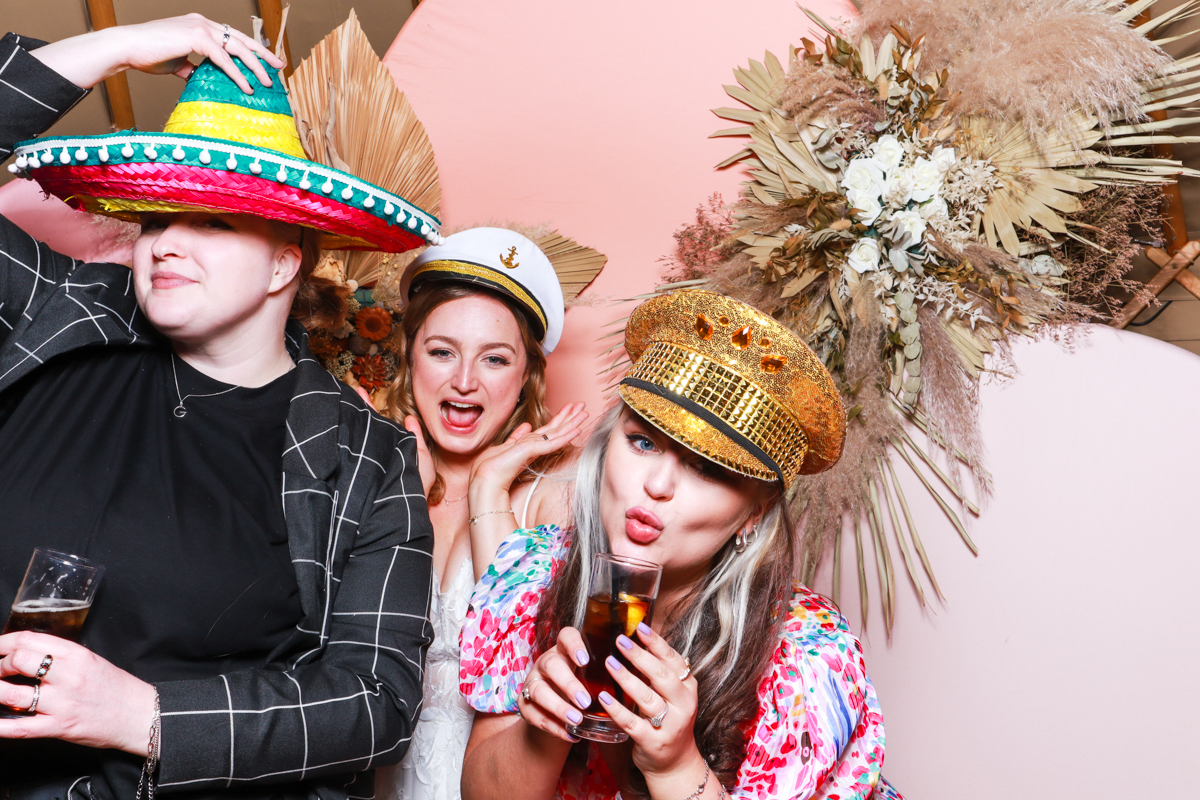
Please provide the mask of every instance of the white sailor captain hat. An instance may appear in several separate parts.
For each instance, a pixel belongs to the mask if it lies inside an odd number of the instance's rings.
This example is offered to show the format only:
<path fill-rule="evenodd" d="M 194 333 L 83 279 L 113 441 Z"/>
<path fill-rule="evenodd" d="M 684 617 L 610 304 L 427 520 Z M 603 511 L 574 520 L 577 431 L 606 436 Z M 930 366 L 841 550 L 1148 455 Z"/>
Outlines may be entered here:
<path fill-rule="evenodd" d="M 462 231 L 445 238 L 443 244 L 427 248 L 408 266 L 400 286 L 401 295 L 409 300 L 421 284 L 430 281 L 453 281 L 478 285 L 512 298 L 525 310 L 544 352 L 548 355 L 560 341 L 564 318 L 564 298 L 559 278 L 549 259 L 533 241 L 514 231 L 502 228 L 479 227 Z"/>

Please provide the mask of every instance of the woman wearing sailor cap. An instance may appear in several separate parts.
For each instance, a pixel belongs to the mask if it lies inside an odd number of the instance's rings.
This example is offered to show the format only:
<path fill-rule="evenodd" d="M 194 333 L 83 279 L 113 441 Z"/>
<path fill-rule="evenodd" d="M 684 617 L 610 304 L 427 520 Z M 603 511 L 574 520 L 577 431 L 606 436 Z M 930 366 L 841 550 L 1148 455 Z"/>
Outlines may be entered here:
<path fill-rule="evenodd" d="M 558 345 L 564 323 L 564 292 L 553 263 L 534 241 L 511 229 L 480 226 L 449 235 L 443 244 L 423 251 L 408 267 L 399 290 L 408 303 L 403 320 L 403 356 L 384 411 L 424 437 L 421 457 L 434 531 L 434 594 L 431 618 L 435 632 L 424 679 L 425 705 L 411 748 L 398 769 L 379 773 L 380 796 L 425 800 L 458 798 L 462 759 L 474 713 L 459 694 L 459 637 L 471 590 L 492 559 L 499 542 L 514 529 L 562 521 L 568 512 L 567 483 L 561 476 L 571 440 L 578 436 L 587 417 L 582 403 L 570 403 L 552 417 L 545 405 L 545 357 Z"/>

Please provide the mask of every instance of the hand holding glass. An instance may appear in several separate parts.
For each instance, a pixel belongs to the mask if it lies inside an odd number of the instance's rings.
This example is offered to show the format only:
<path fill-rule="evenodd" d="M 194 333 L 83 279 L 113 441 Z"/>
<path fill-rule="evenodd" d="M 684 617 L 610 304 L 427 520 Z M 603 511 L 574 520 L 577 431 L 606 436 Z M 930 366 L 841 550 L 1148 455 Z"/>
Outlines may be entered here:
<path fill-rule="evenodd" d="M 567 724 L 567 731 L 574 736 L 602 742 L 622 742 L 629 738 L 610 718 L 599 699 L 600 691 L 606 691 L 624 705 L 629 706 L 621 689 L 614 682 L 605 665 L 605 661 L 610 655 L 618 659 L 627 668 L 633 669 L 616 644 L 617 637 L 623 634 L 632 638 L 640 622 L 650 624 L 661 577 L 661 566 L 650 562 L 608 554 L 598 554 L 592 566 L 588 603 L 582 630 L 590 659 L 583 670 L 582 680 L 592 700 L 580 725 Z"/>
<path fill-rule="evenodd" d="M 80 638 L 83 625 L 104 572 L 104 567 L 79 557 L 37 547 L 34 552 L 22 583 L 18 590 L 2 634 L 23 631 L 32 631 L 60 637 L 75 642 Z M 30 685 L 36 683 L 35 679 L 14 676 L 5 680 Z M 0 717 L 12 717 L 0 713 Z"/>

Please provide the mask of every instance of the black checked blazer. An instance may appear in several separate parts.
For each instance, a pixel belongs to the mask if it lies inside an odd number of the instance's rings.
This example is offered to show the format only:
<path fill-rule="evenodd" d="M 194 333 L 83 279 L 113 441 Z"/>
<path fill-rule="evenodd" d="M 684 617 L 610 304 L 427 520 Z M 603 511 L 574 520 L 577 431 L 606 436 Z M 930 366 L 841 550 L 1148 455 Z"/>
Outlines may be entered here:
<path fill-rule="evenodd" d="M 429 621 L 432 535 L 412 434 L 373 412 L 352 390 L 329 374 L 312 356 L 303 327 L 291 322 L 285 336 L 297 369 L 296 389 L 288 411 L 282 487 L 287 532 L 304 615 L 298 627 L 262 668 L 207 679 L 160 683 L 162 743 L 159 785 L 163 792 L 242 786 L 250 782 L 301 784 L 299 793 L 316 798 L 373 797 L 373 767 L 398 761 L 405 751 L 421 707 L 424 654 L 433 636 Z M 0 393 L 56 355 L 84 347 L 149 345 L 152 329 L 135 302 L 131 271 L 123 265 L 81 262 L 52 251 L 0 216 Z M 8 34 L 0 43 L 0 159 L 9 154 L 15 142 L 42 132 L 86 93 L 27 53 L 42 43 Z"/>

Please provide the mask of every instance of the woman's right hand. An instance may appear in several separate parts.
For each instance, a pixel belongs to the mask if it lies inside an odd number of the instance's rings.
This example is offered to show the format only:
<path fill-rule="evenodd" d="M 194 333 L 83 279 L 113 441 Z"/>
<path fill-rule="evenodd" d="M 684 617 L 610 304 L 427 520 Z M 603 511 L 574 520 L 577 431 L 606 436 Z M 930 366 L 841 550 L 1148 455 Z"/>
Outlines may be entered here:
<path fill-rule="evenodd" d="M 283 62 L 253 38 L 230 26 L 228 42 L 224 41 L 226 26 L 194 13 L 184 16 L 104 29 L 52 43 L 32 51 L 33 55 L 64 77 L 82 88 L 91 88 L 105 79 L 128 69 L 158 74 L 174 74 L 187 79 L 193 68 L 187 57 L 193 53 L 208 58 L 231 77 L 243 92 L 253 94 L 249 84 L 231 58 L 235 55 L 252 71 L 263 85 L 270 86 L 271 81 L 260 63 L 259 58 L 277 68 L 282 68 Z"/>
<path fill-rule="evenodd" d="M 574 742 L 579 740 L 567 732 L 566 723 L 579 724 L 583 720 L 582 712 L 588 708 L 592 700 L 584 685 L 576 676 L 576 668 L 585 666 L 590 659 L 580 631 L 572 627 L 565 627 L 559 631 L 555 647 L 540 656 L 528 672 L 518 702 L 521 715 L 526 723 L 565 741 Z"/>
<path fill-rule="evenodd" d="M 566 404 L 546 425 L 535 430 L 527 423 L 520 424 L 505 441 L 493 447 L 476 460 L 472 468 L 468 495 L 472 515 L 496 508 L 507 499 L 513 483 L 523 470 L 536 459 L 560 450 L 581 434 L 588 415 L 583 402 Z"/>

